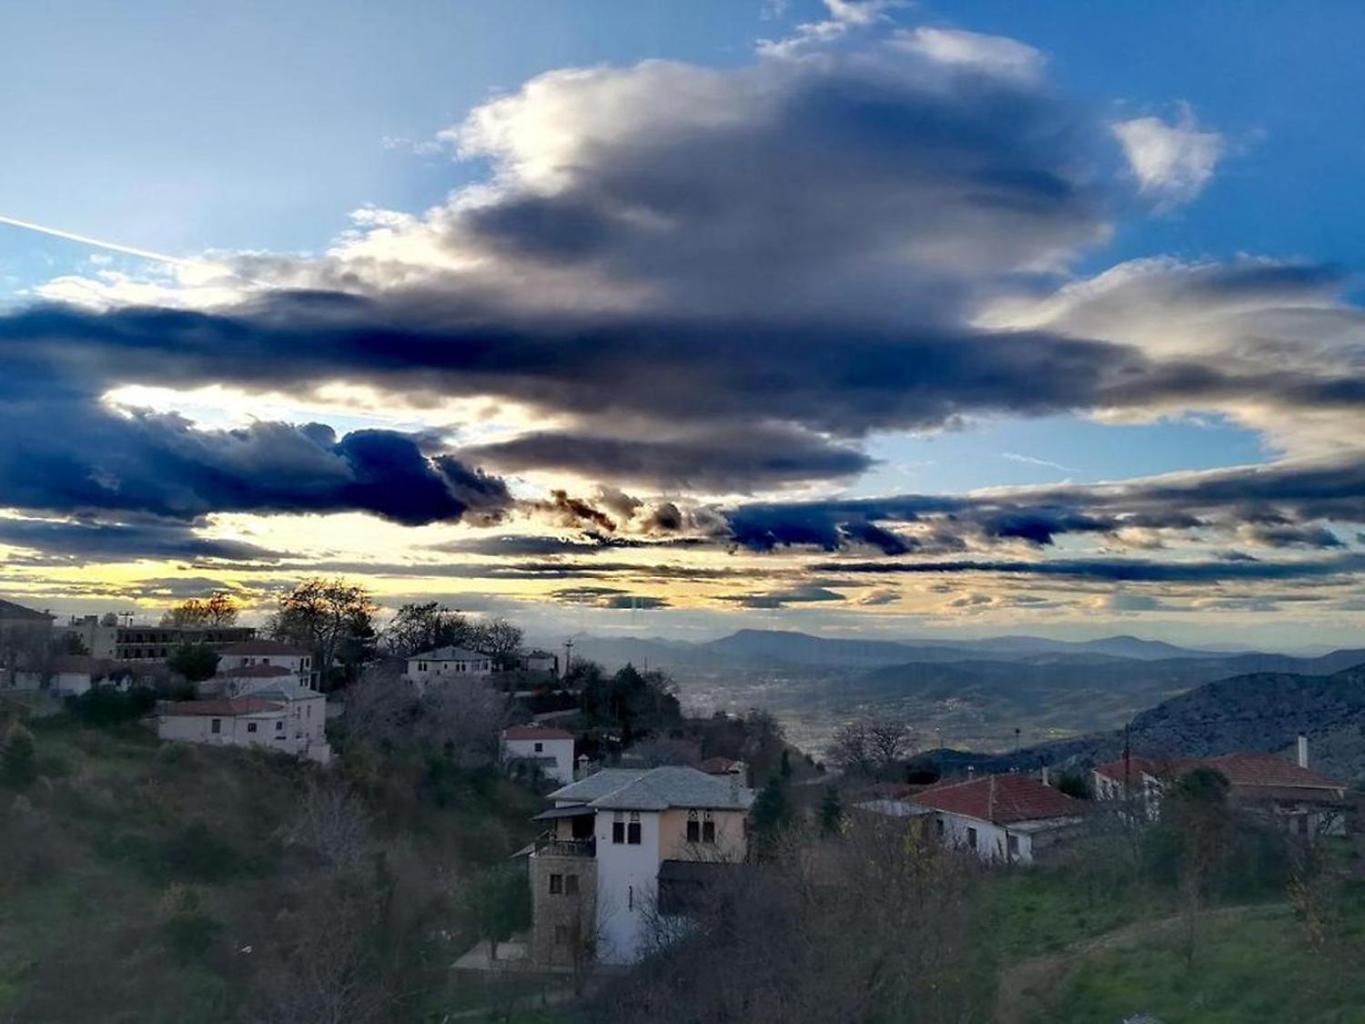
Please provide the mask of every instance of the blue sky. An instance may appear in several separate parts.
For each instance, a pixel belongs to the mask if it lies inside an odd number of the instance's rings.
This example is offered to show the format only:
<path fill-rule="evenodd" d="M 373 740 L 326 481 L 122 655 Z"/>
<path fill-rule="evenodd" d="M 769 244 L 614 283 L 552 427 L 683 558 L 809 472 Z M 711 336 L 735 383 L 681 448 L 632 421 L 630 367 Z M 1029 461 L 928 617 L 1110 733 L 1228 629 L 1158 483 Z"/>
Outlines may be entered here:
<path fill-rule="evenodd" d="M 1356 513 L 1339 485 L 1326 505 L 1317 486 L 1204 510 L 1175 527 L 1167 488 L 1142 479 L 1180 473 L 1179 488 L 1207 486 L 1189 473 L 1258 464 L 1299 480 L 1302 460 L 1355 459 L 1354 391 L 1362 350 L 1356 277 L 1363 263 L 1364 96 L 1356 51 L 1365 9 L 1349 3 L 1076 3 L 708 0 L 296 3 L 8 4 L 0 13 L 5 52 L 0 127 L 11 144 L 0 168 L 0 215 L 232 270 L 212 295 L 152 262 L 0 223 L 0 340 L 60 339 L 33 305 L 91 281 L 114 317 L 132 301 L 231 314 L 262 293 L 232 294 L 245 284 L 365 295 L 401 320 L 413 280 L 464 313 L 471 298 L 495 328 L 549 312 L 588 331 L 649 295 L 643 330 L 736 318 L 760 330 L 737 350 L 783 352 L 770 365 L 699 367 L 696 409 L 669 392 L 609 416 L 514 369 L 486 394 L 440 358 L 411 368 L 441 382 L 417 399 L 386 358 L 300 364 L 276 341 L 240 354 L 269 368 L 256 375 L 197 354 L 173 375 L 110 354 L 128 334 L 69 358 L 62 339 L 40 342 L 64 375 L 79 364 L 106 401 L 151 408 L 146 429 L 167 430 L 211 462 L 241 443 L 297 468 L 260 438 L 285 435 L 360 474 L 377 455 L 342 436 L 362 427 L 392 434 L 385 474 L 445 450 L 494 482 L 475 486 L 433 461 L 440 501 L 419 511 L 355 492 L 131 496 L 132 461 L 88 466 L 89 479 L 119 481 L 106 509 L 18 479 L 13 516 L 80 516 L 126 531 L 132 514 L 155 517 L 158 550 L 240 551 L 243 540 L 302 557 L 289 516 L 364 514 L 426 530 L 445 520 L 458 547 L 479 516 L 519 535 L 595 529 L 563 502 L 626 489 L 648 508 L 679 504 L 692 542 L 713 541 L 715 507 L 738 545 L 769 553 L 767 592 L 790 592 L 787 537 L 833 549 L 867 544 L 894 558 L 1017 549 L 1030 559 L 1093 539 L 1097 555 L 1183 560 L 1304 558 L 1353 551 Z M 1227 629 L 1255 628 L 1251 612 L 1292 596 L 1221 581 L 1209 599 L 1175 587 L 1152 605 L 1150 621 L 1176 631 L 1212 606 L 1236 612 Z M 956 159 L 980 153 L 1022 221 L 976 224 L 974 198 L 938 225 L 942 194 L 961 198 Z M 863 89 L 869 66 L 895 83 L 884 146 L 818 105 Z M 1192 185 L 1166 166 L 1149 183 L 1116 127 L 1142 123 L 1200 167 Z M 618 232 L 613 203 L 640 204 L 663 224 L 679 210 L 705 211 L 655 251 Z M 1036 332 L 1033 340 L 962 354 L 939 337 L 978 328 Z M 935 494 L 968 504 L 823 507 L 810 502 Z M 1097 609 L 1094 582 L 1038 601 L 1085 618 Z M 1333 584 L 1330 630 L 1346 629 L 1356 592 L 1353 569 Z M 476 153 L 461 160 L 435 137 L 473 116 Z M 898 216 L 931 255 L 897 252 L 878 221 Z M 891 603 L 848 583 L 847 608 L 820 607 L 822 621 Z M 898 365 L 867 327 L 923 334 Z M 796 374 L 792 353 L 838 350 L 852 330 L 849 355 Z M 942 625 L 952 613 L 911 592 L 895 608 Z M 869 176 L 843 193 L 816 158 L 852 141 L 832 173 Z M 717 614 L 735 596 L 711 591 L 688 604 L 688 616 Z M 991 592 L 990 620 L 1015 629 L 1024 611 Z M 491 263 L 491 278 L 449 272 L 441 254 Z M 766 502 L 762 537 L 744 534 L 744 502 Z M 752 138 L 783 156 L 752 180 Z M 629 512 L 613 528 L 654 541 L 656 528 Z M 533 161 L 560 150 L 580 162 L 558 176 Z M 138 343 L 181 355 L 193 345 L 166 334 Z M 766 213 L 812 196 L 807 222 Z M 669 83 L 638 65 L 658 58 L 684 69 Z M 696 193 L 682 172 L 700 124 Z M 409 557 L 410 532 L 387 539 L 384 558 Z M 1128 480 L 1124 496 L 1065 487 Z M 852 200 L 885 189 L 886 218 Z M 1018 488 L 1008 500 L 960 497 L 979 488 Z M 742 192 L 765 180 L 792 189 L 787 196 Z M 544 75 L 568 68 L 608 69 L 582 80 Z M 273 325 L 309 322 L 293 307 L 274 311 Z M 642 154 L 650 145 L 675 156 L 650 170 Z M 660 377 L 692 370 L 662 353 Z M 761 340 L 796 324 L 810 339 Z M 350 213 L 368 206 L 387 213 L 354 225 Z M 787 96 L 788 108 L 759 110 L 764 95 Z M 739 391 L 759 381 L 750 415 Z M 334 440 L 300 426 L 322 419 Z"/>

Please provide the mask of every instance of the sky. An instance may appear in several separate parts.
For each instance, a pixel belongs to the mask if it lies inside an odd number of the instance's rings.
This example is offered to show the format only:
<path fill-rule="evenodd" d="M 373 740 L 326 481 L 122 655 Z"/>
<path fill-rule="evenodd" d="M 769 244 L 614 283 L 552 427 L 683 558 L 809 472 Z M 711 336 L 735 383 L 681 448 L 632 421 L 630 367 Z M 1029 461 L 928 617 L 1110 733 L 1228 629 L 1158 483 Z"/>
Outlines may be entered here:
<path fill-rule="evenodd" d="M 875 636 L 1115 633 L 1288 648 L 1358 642 L 1365 566 L 1365 325 L 1360 304 L 1364 91 L 1353 45 L 1365 26 L 1358 4 L 780 1 L 154 4 L 73 3 L 5 5 L 0 184 L 0 592 L 60 612 L 130 610 L 149 617 L 183 596 L 226 587 L 257 617 L 296 579 L 319 571 L 364 581 L 388 608 L 417 598 L 517 619 L 547 639 L 573 630 L 703 638 L 747 626 Z"/>

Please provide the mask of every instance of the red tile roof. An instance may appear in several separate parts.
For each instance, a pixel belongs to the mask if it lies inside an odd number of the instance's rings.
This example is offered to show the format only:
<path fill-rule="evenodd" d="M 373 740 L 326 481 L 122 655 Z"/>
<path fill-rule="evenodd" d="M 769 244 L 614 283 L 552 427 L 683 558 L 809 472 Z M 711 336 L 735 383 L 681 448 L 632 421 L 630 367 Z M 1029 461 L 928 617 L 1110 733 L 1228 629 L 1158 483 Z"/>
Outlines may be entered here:
<path fill-rule="evenodd" d="M 255 639 L 225 644 L 217 648 L 219 653 L 223 655 L 271 655 L 294 656 L 309 656 L 312 652 L 283 642 L 265 639 Z"/>
<path fill-rule="evenodd" d="M 1264 753 L 1237 753 L 1200 760 L 1197 765 L 1220 771 L 1232 787 L 1321 788 L 1338 790 L 1345 789 L 1344 784 L 1319 773 L 1299 767 L 1296 763 L 1276 755 Z"/>
<path fill-rule="evenodd" d="M 514 726 L 504 729 L 502 735 L 505 740 L 554 740 L 573 739 L 575 734 L 561 729 L 532 725 L 530 726 Z"/>
<path fill-rule="evenodd" d="M 941 783 L 921 791 L 912 798 L 914 803 L 936 810 L 959 814 L 998 824 L 1055 818 L 1079 816 L 1088 810 L 1087 805 L 1029 776 L 1010 774 L 996 776 L 992 775 L 959 782 Z"/>
<path fill-rule="evenodd" d="M 165 716 L 203 716 L 230 717 L 282 710 L 281 704 L 249 697 L 234 699 L 198 700 L 164 703 L 159 712 Z"/>
<path fill-rule="evenodd" d="M 1296 763 L 1284 757 L 1268 753 L 1236 753 L 1208 758 L 1183 758 L 1162 760 L 1136 756 L 1131 758 L 1133 781 L 1137 785 L 1143 772 L 1159 779 L 1174 779 L 1197 768 L 1208 768 L 1221 772 L 1233 788 L 1249 788 L 1268 787 L 1277 788 L 1344 789 L 1344 784 L 1320 773 L 1298 767 Z M 1121 759 L 1096 767 L 1095 771 L 1118 782 L 1123 782 L 1124 763 Z"/>

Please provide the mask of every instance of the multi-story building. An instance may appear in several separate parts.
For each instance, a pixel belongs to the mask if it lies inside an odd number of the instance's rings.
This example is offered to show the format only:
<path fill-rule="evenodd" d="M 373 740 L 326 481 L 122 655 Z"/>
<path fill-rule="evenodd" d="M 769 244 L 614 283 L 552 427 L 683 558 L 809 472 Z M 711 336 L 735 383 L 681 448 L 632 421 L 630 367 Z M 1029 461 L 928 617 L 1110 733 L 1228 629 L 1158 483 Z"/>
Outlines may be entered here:
<path fill-rule="evenodd" d="M 689 767 L 668 766 L 645 769 L 606 769 L 549 794 L 555 806 L 539 816 L 550 828 L 535 844 L 528 860 L 533 908 L 531 959 L 544 965 L 573 966 L 589 958 L 605 963 L 630 963 L 646 953 L 668 919 L 682 915 L 695 893 L 748 858 L 747 814 L 755 795 L 735 777 L 714 777 Z"/>
<path fill-rule="evenodd" d="M 255 627 L 241 626 L 169 626 L 131 623 L 120 624 L 113 615 L 72 617 L 59 631 L 78 638 L 88 654 L 92 657 L 125 661 L 154 661 L 168 658 L 183 643 L 204 643 L 214 647 L 254 639 Z"/>
<path fill-rule="evenodd" d="M 318 682 L 318 674 L 311 651 L 278 641 L 266 639 L 249 639 L 225 644 L 216 648 L 220 658 L 217 668 L 219 676 L 230 676 L 233 672 L 250 676 L 250 670 L 264 668 L 285 670 L 275 674 L 292 676 L 302 685 L 315 689 Z"/>
<path fill-rule="evenodd" d="M 565 730 L 539 725 L 518 725 L 503 729 L 501 736 L 501 750 L 503 763 L 509 764 L 518 762 L 535 765 L 543 772 L 545 778 L 564 784 L 574 782 L 574 734 Z"/>
<path fill-rule="evenodd" d="M 0 600 L 0 688 L 18 687 L 20 674 L 39 668 L 50 648 L 53 616 L 4 600 Z"/>

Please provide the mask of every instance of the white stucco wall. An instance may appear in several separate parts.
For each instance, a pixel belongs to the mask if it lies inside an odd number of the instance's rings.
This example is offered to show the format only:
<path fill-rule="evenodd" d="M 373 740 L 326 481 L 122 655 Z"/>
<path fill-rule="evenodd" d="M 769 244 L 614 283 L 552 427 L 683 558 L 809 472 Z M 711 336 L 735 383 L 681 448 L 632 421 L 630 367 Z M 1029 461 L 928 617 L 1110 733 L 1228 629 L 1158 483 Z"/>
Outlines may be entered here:
<path fill-rule="evenodd" d="M 660 816 L 657 812 L 638 811 L 641 828 L 641 843 L 637 845 L 612 843 L 612 834 L 616 811 L 599 811 L 595 818 L 597 880 L 598 959 L 606 963 L 631 963 L 642 955 L 652 924 L 657 893 L 657 879 L 660 861 Z M 630 822 L 631 811 L 621 812 L 626 825 Z"/>
<path fill-rule="evenodd" d="M 420 685 L 465 679 L 481 679 L 492 675 L 492 659 L 482 658 L 477 660 L 434 661 L 425 659 L 409 659 L 407 663 L 407 678 L 413 682 Z"/>
<path fill-rule="evenodd" d="M 574 741 L 571 737 L 564 739 L 512 739 L 504 740 L 504 759 L 554 757 L 555 765 L 553 771 L 547 771 L 547 776 L 563 784 L 568 784 L 574 782 Z M 544 749 L 538 751 L 534 748 L 538 745 Z"/>
<path fill-rule="evenodd" d="M 161 715 L 158 724 L 158 735 L 161 740 L 199 743 L 222 746 L 255 746 L 296 753 L 286 711 L 277 711 L 246 715 L 216 717 L 204 715 Z M 220 721 L 220 731 L 215 734 L 212 729 L 212 722 Z M 250 727 L 253 723 L 256 727 L 254 732 Z"/>
<path fill-rule="evenodd" d="M 936 810 L 934 829 L 944 842 L 965 852 L 972 852 L 971 831 L 976 830 L 975 855 L 984 861 L 1002 863 L 1011 860 L 1015 863 L 1027 864 L 1032 862 L 1032 844 L 1030 835 L 1011 831 L 1005 828 L 983 820 Z M 1008 835 L 1014 835 L 1017 840 L 1017 849 L 1012 858 L 1008 852 Z M 942 822 L 943 829 L 940 834 L 937 822 Z"/>

